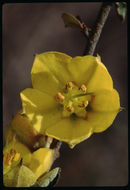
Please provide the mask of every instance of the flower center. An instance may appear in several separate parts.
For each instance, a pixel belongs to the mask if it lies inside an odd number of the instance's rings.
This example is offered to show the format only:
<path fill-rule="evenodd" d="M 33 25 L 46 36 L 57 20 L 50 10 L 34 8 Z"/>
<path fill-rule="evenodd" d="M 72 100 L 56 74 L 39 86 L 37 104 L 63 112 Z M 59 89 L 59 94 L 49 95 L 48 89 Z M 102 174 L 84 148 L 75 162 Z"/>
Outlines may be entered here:
<path fill-rule="evenodd" d="M 3 160 L 4 164 L 8 165 L 9 167 L 12 163 L 13 162 L 17 162 L 20 158 L 20 153 L 17 152 L 13 149 L 11 149 L 10 152 L 5 155 L 4 154 Z"/>
<path fill-rule="evenodd" d="M 63 104 L 63 111 L 62 113 L 63 117 L 70 117 L 75 120 L 77 116 L 78 117 L 82 117 L 85 118 L 86 114 L 86 109 L 90 102 L 92 93 L 87 93 L 87 87 L 83 84 L 80 86 L 79 87 L 74 84 L 75 83 L 69 82 L 68 82 L 63 90 L 63 92 L 58 92 L 56 95 L 56 99 L 62 106 Z"/>

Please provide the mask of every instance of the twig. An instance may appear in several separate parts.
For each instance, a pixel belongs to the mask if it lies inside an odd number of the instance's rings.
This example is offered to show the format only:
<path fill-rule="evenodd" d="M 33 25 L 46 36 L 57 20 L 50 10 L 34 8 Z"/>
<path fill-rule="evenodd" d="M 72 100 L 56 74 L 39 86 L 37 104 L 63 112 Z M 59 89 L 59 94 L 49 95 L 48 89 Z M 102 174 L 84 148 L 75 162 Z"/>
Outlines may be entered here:
<path fill-rule="evenodd" d="M 58 141 L 56 145 L 54 154 L 53 159 L 51 166 L 52 166 L 56 159 L 57 159 L 57 155 L 61 147 L 62 143 L 62 141 Z M 50 168 L 51 168 L 51 167 L 50 166 Z"/>
<path fill-rule="evenodd" d="M 61 147 L 62 143 L 62 141 L 58 141 L 56 146 L 54 155 L 53 160 L 54 163 L 55 159 L 56 161 L 57 155 Z"/>
<path fill-rule="evenodd" d="M 98 41 L 102 31 L 104 25 L 106 21 L 112 6 L 112 3 L 103 3 L 100 11 L 95 25 L 92 31 L 91 31 L 87 45 L 85 49 L 84 55 L 93 55 L 94 52 Z"/>

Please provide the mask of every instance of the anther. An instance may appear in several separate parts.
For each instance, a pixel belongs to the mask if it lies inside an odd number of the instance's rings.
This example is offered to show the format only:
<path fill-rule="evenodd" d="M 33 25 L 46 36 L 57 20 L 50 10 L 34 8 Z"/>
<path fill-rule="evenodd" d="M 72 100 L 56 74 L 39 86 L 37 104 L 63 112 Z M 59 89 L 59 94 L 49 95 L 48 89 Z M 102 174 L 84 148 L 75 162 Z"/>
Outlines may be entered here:
<path fill-rule="evenodd" d="M 68 89 L 72 89 L 74 86 L 72 82 L 68 82 L 66 85 L 67 90 Z"/>
<path fill-rule="evenodd" d="M 80 90 L 84 93 L 86 93 L 87 89 L 85 85 L 83 84 L 79 87 L 79 91 Z"/>
<path fill-rule="evenodd" d="M 81 105 L 78 106 L 84 108 L 88 106 L 88 101 L 86 100 L 87 101 L 83 101 Z"/>
<path fill-rule="evenodd" d="M 73 113 L 74 111 L 74 107 L 73 109 L 72 102 L 70 100 L 67 106 L 66 105 L 66 110 L 69 112 Z"/>
<path fill-rule="evenodd" d="M 18 161 L 20 157 L 20 153 L 16 153 L 13 159 L 13 161 Z"/>
<path fill-rule="evenodd" d="M 88 101 L 84 101 L 83 103 L 83 107 L 87 107 L 88 105 Z"/>
<path fill-rule="evenodd" d="M 72 113 L 73 111 L 74 113 L 74 108 L 71 106 L 67 106 L 66 109 L 67 111 Z"/>
<path fill-rule="evenodd" d="M 65 98 L 59 91 L 56 95 L 56 98 L 58 102 L 63 102 L 63 101 Z"/>

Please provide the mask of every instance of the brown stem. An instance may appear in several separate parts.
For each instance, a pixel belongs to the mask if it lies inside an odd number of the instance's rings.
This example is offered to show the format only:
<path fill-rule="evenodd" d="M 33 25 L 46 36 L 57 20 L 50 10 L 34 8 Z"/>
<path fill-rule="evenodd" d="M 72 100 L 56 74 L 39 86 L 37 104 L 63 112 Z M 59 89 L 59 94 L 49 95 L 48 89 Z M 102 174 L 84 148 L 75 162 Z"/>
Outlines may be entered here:
<path fill-rule="evenodd" d="M 57 155 L 61 147 L 62 143 L 62 141 L 58 141 L 56 145 L 54 154 L 52 163 L 51 167 L 57 158 Z"/>
<path fill-rule="evenodd" d="M 106 21 L 112 6 L 112 3 L 103 3 L 101 7 L 101 9 L 98 16 L 96 23 L 93 29 L 90 34 L 87 45 L 85 49 L 84 55 L 93 55 L 98 41 L 100 37 L 103 27 Z"/>

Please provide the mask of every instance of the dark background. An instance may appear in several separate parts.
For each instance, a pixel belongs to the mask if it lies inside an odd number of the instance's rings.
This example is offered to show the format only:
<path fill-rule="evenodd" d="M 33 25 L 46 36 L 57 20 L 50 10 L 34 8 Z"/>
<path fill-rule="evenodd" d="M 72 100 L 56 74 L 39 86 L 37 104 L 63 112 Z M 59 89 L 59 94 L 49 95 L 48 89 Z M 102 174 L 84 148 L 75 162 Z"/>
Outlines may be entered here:
<path fill-rule="evenodd" d="M 86 44 L 85 36 L 77 29 L 65 28 L 60 15 L 65 12 L 70 13 L 76 16 L 80 15 L 84 22 L 90 27 L 94 24 L 95 21 L 101 6 L 101 3 L 85 3 L 20 3 L 4 4 L 3 7 L 2 19 L 3 41 L 3 120 L 4 131 L 13 115 L 15 115 L 21 107 L 21 105 L 19 93 L 24 89 L 31 86 L 30 72 L 33 61 L 33 55 L 36 53 L 41 53 L 47 51 L 59 51 L 74 56 L 82 55 Z M 57 186 L 122 186 L 127 185 L 128 181 L 128 135 L 127 98 L 128 100 L 127 91 L 127 22 L 121 23 L 113 7 L 104 28 L 95 52 L 99 54 L 111 75 L 114 83 L 114 88 L 120 93 L 120 99 L 121 105 L 126 109 L 119 113 L 111 127 L 104 132 L 92 135 L 89 139 L 79 144 L 72 150 L 65 144 L 62 145 L 60 158 L 55 163 L 53 167 L 60 166 L 62 169 L 60 181 Z"/>

